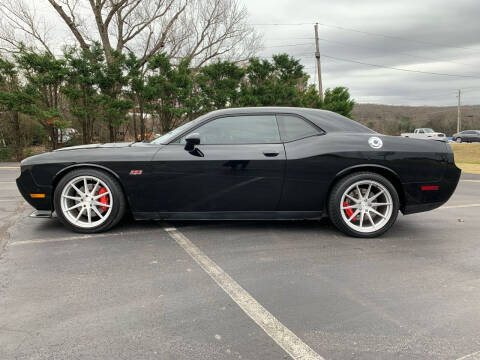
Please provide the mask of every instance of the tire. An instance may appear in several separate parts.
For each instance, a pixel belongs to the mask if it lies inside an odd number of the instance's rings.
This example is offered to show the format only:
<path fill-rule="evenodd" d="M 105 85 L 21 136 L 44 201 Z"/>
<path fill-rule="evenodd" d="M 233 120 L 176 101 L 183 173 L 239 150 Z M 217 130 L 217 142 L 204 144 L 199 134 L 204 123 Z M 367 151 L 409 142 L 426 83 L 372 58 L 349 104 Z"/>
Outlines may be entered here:
<path fill-rule="evenodd" d="M 87 168 L 71 171 L 61 178 L 55 189 L 54 196 L 54 206 L 58 219 L 68 228 L 76 232 L 83 233 L 97 233 L 107 231 L 116 225 L 122 219 L 126 209 L 126 201 L 121 187 L 118 181 L 108 173 L 99 170 Z M 85 193 L 85 183 L 89 193 Z"/>
<path fill-rule="evenodd" d="M 456 138 L 456 142 L 458 143 L 462 143 L 462 138 Z"/>
<path fill-rule="evenodd" d="M 341 231 L 350 236 L 362 238 L 371 238 L 379 236 L 383 234 L 391 228 L 397 219 L 400 203 L 398 194 L 391 182 L 384 177 L 376 173 L 368 172 L 359 172 L 348 175 L 341 179 L 335 184 L 330 193 L 328 203 L 328 211 L 331 222 Z M 359 188 L 362 200 L 358 196 L 358 190 Z M 369 201 L 364 198 L 368 197 Z"/>

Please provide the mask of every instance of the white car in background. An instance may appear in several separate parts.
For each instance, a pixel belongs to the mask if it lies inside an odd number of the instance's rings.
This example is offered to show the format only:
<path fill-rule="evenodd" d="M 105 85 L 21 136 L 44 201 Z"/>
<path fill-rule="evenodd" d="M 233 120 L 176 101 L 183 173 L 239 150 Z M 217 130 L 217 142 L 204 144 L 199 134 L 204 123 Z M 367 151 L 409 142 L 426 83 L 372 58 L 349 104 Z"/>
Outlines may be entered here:
<path fill-rule="evenodd" d="M 415 129 L 413 133 L 402 133 L 401 136 L 404 137 L 410 138 L 425 139 L 438 140 L 447 141 L 446 135 L 443 133 L 435 132 L 433 129 L 429 128 L 417 128 L 419 129 Z"/>

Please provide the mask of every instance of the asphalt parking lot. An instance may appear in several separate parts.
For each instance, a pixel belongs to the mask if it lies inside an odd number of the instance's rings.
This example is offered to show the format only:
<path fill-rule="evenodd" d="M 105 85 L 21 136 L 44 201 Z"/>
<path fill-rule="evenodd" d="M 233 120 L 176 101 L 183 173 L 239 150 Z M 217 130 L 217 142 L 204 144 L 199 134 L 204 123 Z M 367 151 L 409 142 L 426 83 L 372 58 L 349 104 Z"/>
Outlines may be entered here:
<path fill-rule="evenodd" d="M 128 220 L 108 233 L 90 236 L 71 233 L 56 220 L 27 218 L 32 209 L 21 199 L 14 183 L 19 171 L 16 164 L 1 164 L 0 174 L 0 359 L 286 359 L 292 357 L 305 359 L 480 359 L 480 176 L 464 175 L 455 195 L 443 208 L 423 214 L 401 216 L 392 230 L 383 237 L 375 239 L 349 238 L 336 231 L 328 222 L 139 222 Z"/>

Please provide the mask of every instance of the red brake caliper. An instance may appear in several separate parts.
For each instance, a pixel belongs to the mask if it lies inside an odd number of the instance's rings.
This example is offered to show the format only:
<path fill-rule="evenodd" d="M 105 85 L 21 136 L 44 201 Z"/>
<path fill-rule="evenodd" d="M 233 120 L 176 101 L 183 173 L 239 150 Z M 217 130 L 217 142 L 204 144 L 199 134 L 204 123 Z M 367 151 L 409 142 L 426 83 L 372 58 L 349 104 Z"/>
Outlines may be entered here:
<path fill-rule="evenodd" d="M 344 210 L 348 218 L 349 218 L 354 214 L 354 210 L 351 208 L 349 208 Z M 347 207 L 351 205 L 344 201 L 343 204 L 344 207 Z"/>
<path fill-rule="evenodd" d="M 99 202 L 105 205 L 108 205 L 109 201 L 109 199 L 108 195 L 107 195 L 100 197 Z M 107 192 L 107 190 L 105 187 L 101 187 L 103 188 L 100 188 L 98 195 L 99 193 L 99 195 L 103 194 Z M 105 206 L 100 206 L 101 210 L 105 212 L 108 208 Z"/>

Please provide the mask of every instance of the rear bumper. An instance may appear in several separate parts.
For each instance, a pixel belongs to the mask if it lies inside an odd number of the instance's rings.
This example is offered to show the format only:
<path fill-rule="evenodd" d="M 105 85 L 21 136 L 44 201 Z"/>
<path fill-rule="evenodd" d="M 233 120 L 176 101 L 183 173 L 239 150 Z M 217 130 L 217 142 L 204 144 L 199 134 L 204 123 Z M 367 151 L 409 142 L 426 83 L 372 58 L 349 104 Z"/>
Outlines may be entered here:
<path fill-rule="evenodd" d="M 53 207 L 52 188 L 49 186 L 41 186 L 36 183 L 32 175 L 31 168 L 27 166 L 22 168 L 20 177 L 16 179 L 16 183 L 19 190 L 22 195 L 27 202 L 33 207 L 38 210 L 53 211 Z M 45 194 L 45 198 L 32 198 L 29 194 Z"/>
<path fill-rule="evenodd" d="M 404 208 L 401 210 L 405 215 L 432 210 L 441 206 L 447 202 L 453 194 L 458 184 L 462 171 L 453 164 L 448 164 L 443 177 L 441 181 L 414 183 L 410 183 L 404 184 L 405 200 Z M 429 191 L 422 190 L 422 186 L 438 186 L 438 190 Z"/>

